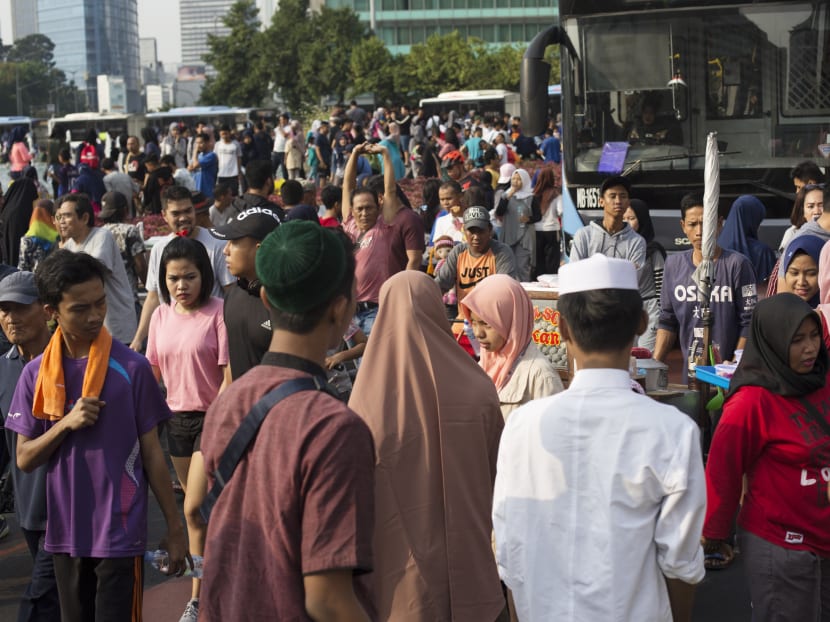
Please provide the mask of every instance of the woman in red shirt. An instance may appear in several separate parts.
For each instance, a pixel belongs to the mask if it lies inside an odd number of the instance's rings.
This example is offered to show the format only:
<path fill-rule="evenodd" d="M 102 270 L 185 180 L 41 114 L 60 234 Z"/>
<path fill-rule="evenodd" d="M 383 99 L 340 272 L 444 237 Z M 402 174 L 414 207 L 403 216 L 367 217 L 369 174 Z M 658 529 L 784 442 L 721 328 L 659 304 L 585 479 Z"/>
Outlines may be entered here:
<path fill-rule="evenodd" d="M 768 620 L 819 621 L 830 614 L 830 505 L 826 493 L 830 472 L 830 388 L 826 384 L 828 356 L 818 315 L 800 297 L 782 293 L 757 303 L 742 361 L 731 382 L 729 396 L 714 435 L 707 465 L 707 514 L 703 532 L 704 552 L 732 558 L 732 548 L 726 543 L 741 496 L 743 475 L 747 476 L 747 486 L 738 519 L 755 622 Z"/>

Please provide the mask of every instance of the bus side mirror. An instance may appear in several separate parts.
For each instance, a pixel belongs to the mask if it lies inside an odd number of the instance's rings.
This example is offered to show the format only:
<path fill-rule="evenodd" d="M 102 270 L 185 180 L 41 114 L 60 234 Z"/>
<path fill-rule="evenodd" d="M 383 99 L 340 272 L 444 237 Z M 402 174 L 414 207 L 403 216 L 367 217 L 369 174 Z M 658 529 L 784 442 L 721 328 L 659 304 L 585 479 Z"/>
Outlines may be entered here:
<path fill-rule="evenodd" d="M 543 60 L 545 50 L 548 45 L 559 45 L 564 46 L 574 59 L 578 61 L 578 55 L 566 32 L 557 25 L 553 25 L 535 36 L 529 45 L 522 59 L 520 95 L 522 124 L 524 133 L 531 136 L 541 134 L 546 126 L 548 87 L 551 66 Z"/>
<path fill-rule="evenodd" d="M 551 65 L 543 60 L 536 58 L 530 58 L 526 56 L 522 59 L 521 72 L 521 114 L 523 130 L 526 135 L 535 136 L 543 133 L 547 125 L 548 84 L 550 77 Z"/>

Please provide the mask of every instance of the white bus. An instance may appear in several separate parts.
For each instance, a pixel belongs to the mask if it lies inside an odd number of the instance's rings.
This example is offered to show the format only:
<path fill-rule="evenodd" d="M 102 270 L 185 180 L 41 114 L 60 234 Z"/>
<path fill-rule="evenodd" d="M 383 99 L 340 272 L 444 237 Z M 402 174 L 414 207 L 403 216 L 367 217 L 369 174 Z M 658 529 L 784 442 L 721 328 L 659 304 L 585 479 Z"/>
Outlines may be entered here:
<path fill-rule="evenodd" d="M 76 149 L 80 143 L 84 141 L 88 133 L 92 128 L 99 136 L 106 132 L 109 136 L 105 139 L 106 153 L 110 152 L 108 141 L 117 139 L 119 135 L 139 134 L 141 129 L 146 124 L 143 115 L 138 115 L 111 113 L 99 113 L 84 112 L 67 114 L 63 117 L 54 117 L 48 120 L 48 133 L 50 137 L 56 127 L 62 128 L 66 133 L 66 139 L 72 150 Z"/>
<path fill-rule="evenodd" d="M 437 97 L 422 99 L 419 104 L 427 116 L 442 115 L 454 110 L 462 116 L 473 109 L 477 115 L 501 115 L 505 113 L 514 116 L 520 116 L 520 97 L 518 93 L 504 90 L 490 89 L 486 90 L 453 91 L 440 93 Z"/>
<path fill-rule="evenodd" d="M 191 106 L 173 108 L 167 111 L 150 113 L 146 115 L 147 123 L 165 129 L 173 122 L 181 123 L 193 129 L 200 121 L 217 129 L 226 124 L 233 129 L 242 130 L 260 120 L 273 124 L 276 120 L 276 110 L 264 108 L 237 108 L 226 106 Z"/>

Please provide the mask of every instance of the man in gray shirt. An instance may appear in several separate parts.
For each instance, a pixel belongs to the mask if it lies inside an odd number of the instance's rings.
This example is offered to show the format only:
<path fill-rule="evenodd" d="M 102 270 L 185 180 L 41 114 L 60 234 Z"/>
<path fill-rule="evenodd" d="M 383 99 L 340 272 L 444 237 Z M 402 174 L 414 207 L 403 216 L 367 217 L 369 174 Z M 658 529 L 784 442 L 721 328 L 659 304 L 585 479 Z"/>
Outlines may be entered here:
<path fill-rule="evenodd" d="M 77 193 L 64 196 L 57 206 L 55 217 L 61 237 L 65 239 L 64 248 L 73 252 L 85 252 L 102 262 L 111 271 L 105 285 L 107 304 L 107 312 L 104 324 L 114 338 L 126 344 L 130 343 L 136 331 L 137 323 L 134 293 L 129 281 L 121 254 L 113 235 L 108 230 L 94 225 L 94 213 L 88 195 Z"/>
<path fill-rule="evenodd" d="M 602 254 L 612 258 L 631 260 L 638 272 L 644 267 L 646 256 L 646 244 L 644 239 L 623 220 L 623 216 L 630 204 L 630 182 L 626 177 L 616 176 L 607 179 L 602 183 L 599 203 L 604 213 L 602 222 L 592 222 L 575 233 L 569 260 L 576 261 L 588 258 L 595 254 Z"/>
<path fill-rule="evenodd" d="M 103 182 L 107 192 L 119 192 L 128 200 L 128 208 L 127 217 L 135 215 L 135 200 L 138 190 L 138 186 L 128 174 L 118 171 L 112 159 L 106 158 L 101 161 L 101 169 L 104 173 Z"/>

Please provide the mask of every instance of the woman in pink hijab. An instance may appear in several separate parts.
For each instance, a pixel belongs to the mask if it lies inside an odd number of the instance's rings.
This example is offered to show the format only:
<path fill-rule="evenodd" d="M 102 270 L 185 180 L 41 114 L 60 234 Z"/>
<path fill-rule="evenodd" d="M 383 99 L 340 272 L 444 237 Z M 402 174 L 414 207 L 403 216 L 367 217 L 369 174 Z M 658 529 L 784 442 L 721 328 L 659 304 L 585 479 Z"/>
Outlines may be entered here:
<path fill-rule="evenodd" d="M 529 296 L 519 282 L 507 275 L 497 274 L 483 279 L 464 299 L 462 306 L 464 314 L 470 321 L 481 348 L 480 365 L 493 381 L 498 392 L 502 413 L 506 419 L 511 412 L 528 401 L 549 396 L 564 389 L 558 373 L 547 358 L 543 355 L 532 341 L 533 321 L 533 307 Z"/>

